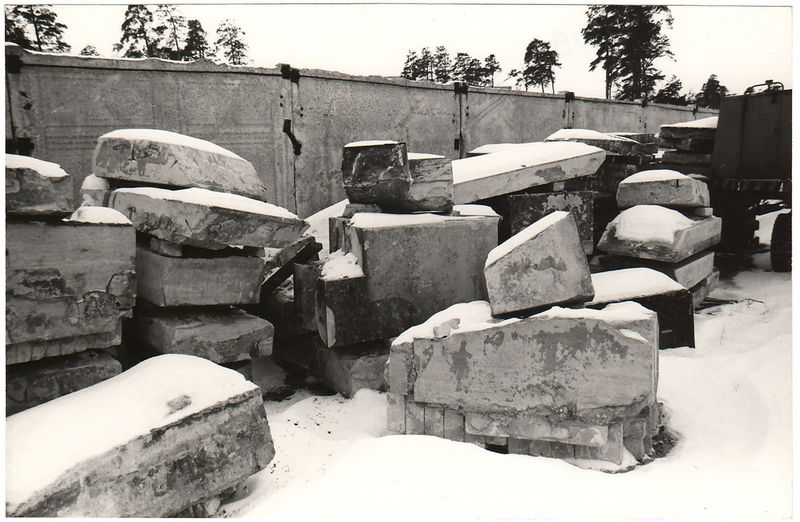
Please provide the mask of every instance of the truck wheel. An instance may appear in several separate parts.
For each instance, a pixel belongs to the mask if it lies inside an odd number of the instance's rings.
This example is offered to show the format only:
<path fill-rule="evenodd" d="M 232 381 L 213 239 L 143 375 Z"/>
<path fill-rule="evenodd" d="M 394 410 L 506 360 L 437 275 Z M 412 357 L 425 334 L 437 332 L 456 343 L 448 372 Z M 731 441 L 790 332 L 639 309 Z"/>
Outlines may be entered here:
<path fill-rule="evenodd" d="M 770 257 L 773 270 L 777 272 L 791 272 L 791 212 L 778 215 L 775 221 L 771 238 Z"/>
<path fill-rule="evenodd" d="M 722 232 L 720 242 L 717 246 L 717 250 L 722 252 L 743 253 L 756 246 L 755 231 L 759 228 L 755 212 L 748 201 L 737 199 L 738 195 L 734 194 L 715 204 L 714 209 L 714 214 L 722 219 Z"/>

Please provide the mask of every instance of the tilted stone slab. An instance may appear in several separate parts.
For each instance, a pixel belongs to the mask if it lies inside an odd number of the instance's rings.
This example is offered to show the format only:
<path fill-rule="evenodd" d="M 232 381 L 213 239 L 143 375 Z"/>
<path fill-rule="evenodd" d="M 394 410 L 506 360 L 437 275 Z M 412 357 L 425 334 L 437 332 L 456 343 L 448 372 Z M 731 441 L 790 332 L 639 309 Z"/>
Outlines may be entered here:
<path fill-rule="evenodd" d="M 606 134 L 631 139 L 636 141 L 642 144 L 652 144 L 656 143 L 656 138 L 655 134 L 650 133 L 630 132 L 610 132 Z"/>
<path fill-rule="evenodd" d="M 674 210 L 654 205 L 637 205 L 622 212 L 608 224 L 597 246 L 599 250 L 608 253 L 672 263 L 679 262 L 718 243 L 721 238 L 721 219 L 717 217 L 699 218 L 689 218 Z"/>
<path fill-rule="evenodd" d="M 99 137 L 93 156 L 93 171 L 98 177 L 177 187 L 196 187 L 238 194 L 266 201 L 267 191 L 254 167 L 250 162 L 223 148 L 207 141 L 163 130 L 143 129 L 123 129 L 111 132 Z"/>
<path fill-rule="evenodd" d="M 638 205 L 659 205 L 671 207 L 707 207 L 711 204 L 709 190 L 705 183 L 673 170 L 647 170 L 635 174 L 625 179 L 619 183 L 616 194 L 618 208 L 623 209 Z"/>
<path fill-rule="evenodd" d="M 657 315 L 635 303 L 612 304 L 602 310 L 554 308 L 530 317 L 501 320 L 493 318 L 488 303 L 480 301 L 455 305 L 433 316 L 426 322 L 404 332 L 392 344 L 392 357 L 397 347 L 412 342 L 414 351 L 406 361 L 410 366 L 414 401 L 437 404 L 464 412 L 509 414 L 526 413 L 558 417 L 562 420 L 579 420 L 592 424 L 607 424 L 616 417 L 635 415 L 655 400 L 657 381 Z M 390 375 L 390 391 L 396 393 L 396 386 Z M 446 326 L 445 330 L 433 331 L 437 326 Z"/>
<path fill-rule="evenodd" d="M 560 129 L 546 138 L 544 142 L 565 141 L 578 142 L 601 148 L 612 154 L 630 156 L 654 154 L 657 150 L 657 146 L 643 144 L 633 139 L 616 135 L 604 133 L 587 129 Z"/>
<path fill-rule="evenodd" d="M 6 335 L 7 353 L 10 345 L 80 336 L 115 333 L 120 317 L 133 307 L 136 291 L 134 268 L 135 231 L 126 219 L 124 223 L 83 222 L 77 221 L 41 222 L 7 222 L 6 227 Z M 121 215 L 110 209 L 102 209 L 123 219 Z"/>
<path fill-rule="evenodd" d="M 12 154 L 5 154 L 6 170 L 6 214 L 11 215 L 69 215 L 76 206 L 73 199 L 73 179 L 57 164 L 36 159 L 31 157 Z"/>
<path fill-rule="evenodd" d="M 130 218 L 137 230 L 175 244 L 192 246 L 216 250 L 230 246 L 285 247 L 297 241 L 309 225 L 284 208 L 237 195 L 210 191 L 198 188 L 171 190 L 149 187 L 116 189 L 110 197 L 109 205 Z"/>
<path fill-rule="evenodd" d="M 217 363 L 225 363 L 245 360 L 270 355 L 272 351 L 274 328 L 270 322 L 235 308 L 212 309 L 192 308 L 159 309 L 144 306 L 138 306 L 135 314 L 138 338 L 160 353 L 175 353 L 192 355 L 205 358 Z"/>
<path fill-rule="evenodd" d="M 699 138 L 715 138 L 718 116 L 714 116 L 697 120 L 671 124 L 661 126 L 658 136 L 659 138 L 672 139 Z"/>
<path fill-rule="evenodd" d="M 150 251 L 140 245 L 136 250 L 136 261 L 138 292 L 139 297 L 156 306 L 184 306 L 205 305 L 250 304 L 258 303 L 262 279 L 264 260 L 258 257 L 242 256 L 232 256 L 217 258 L 181 258 L 164 256 Z"/>
<path fill-rule="evenodd" d="M 560 303 L 582 302 L 591 300 L 593 293 L 589 268 L 574 219 L 570 213 L 558 210 L 537 221 L 489 252 L 483 269 L 492 313 L 496 315 L 522 311 Z"/>
<path fill-rule="evenodd" d="M 703 251 L 688 258 L 678 263 L 667 263 L 621 256 L 609 255 L 599 255 L 594 257 L 590 264 L 590 269 L 594 272 L 601 272 L 611 270 L 641 267 L 653 269 L 665 274 L 687 289 L 691 288 L 704 280 L 714 271 L 714 251 Z"/>
<path fill-rule="evenodd" d="M 594 174 L 603 162 L 606 153 L 601 149 L 580 143 L 552 143 L 537 142 L 509 147 L 500 151 L 469 158 L 452 161 L 454 181 L 454 200 L 456 204 L 468 203 L 504 194 L 512 193 L 535 186 Z"/>
<path fill-rule="evenodd" d="M 265 258 L 264 279 L 261 289 L 262 300 L 264 299 L 288 279 L 294 273 L 294 265 L 310 262 L 318 259 L 318 253 L 321 249 L 321 244 L 317 243 L 313 236 L 303 236 L 288 246 L 281 249 L 275 248 L 263 248 Z"/>
<path fill-rule="evenodd" d="M 128 371 L 88 388 L 9 417 L 6 421 L 6 516 L 69 517 L 167 517 L 202 501 L 223 494 L 268 465 L 275 454 L 259 388 L 237 373 L 200 358 L 182 355 L 165 355 L 146 360 Z M 136 398 L 120 404 L 120 397 Z"/>
<path fill-rule="evenodd" d="M 6 416 L 11 415 L 81 389 L 85 388 L 121 373 L 121 364 L 108 354 L 100 351 L 85 351 L 77 354 L 49 358 L 42 360 L 8 366 L 6 372 Z"/>

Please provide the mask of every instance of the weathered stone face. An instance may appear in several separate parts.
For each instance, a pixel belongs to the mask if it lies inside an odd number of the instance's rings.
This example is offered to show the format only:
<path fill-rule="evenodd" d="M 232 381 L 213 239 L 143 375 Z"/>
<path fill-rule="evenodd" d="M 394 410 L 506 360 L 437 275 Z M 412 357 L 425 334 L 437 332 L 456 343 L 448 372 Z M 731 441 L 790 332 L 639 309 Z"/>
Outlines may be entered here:
<path fill-rule="evenodd" d="M 569 141 L 582 143 L 601 148 L 612 154 L 628 156 L 647 155 L 657 153 L 657 146 L 645 144 L 639 142 L 629 137 L 624 137 L 612 134 L 598 132 L 593 130 L 585 129 L 562 129 L 544 139 L 546 142 L 555 141 Z"/>
<path fill-rule="evenodd" d="M 32 158 L 6 154 L 6 214 L 11 215 L 66 215 L 72 212 L 76 206 L 73 197 L 73 179 L 57 165 Z"/>
<path fill-rule="evenodd" d="M 412 183 L 409 189 L 408 196 L 410 203 L 409 208 L 415 210 L 450 212 L 453 206 L 453 183 L 452 162 L 449 158 L 439 157 L 428 157 L 424 155 L 417 155 L 409 154 L 409 168 L 412 179 Z"/>
<path fill-rule="evenodd" d="M 707 185 L 703 182 L 674 171 L 662 170 L 640 172 L 622 181 L 618 186 L 616 196 L 618 207 L 623 209 L 642 204 L 649 204 L 673 207 L 710 207 L 710 197 Z"/>
<path fill-rule="evenodd" d="M 376 204 L 386 210 L 400 210 L 407 199 L 411 181 L 406 144 L 401 142 L 383 141 L 385 142 L 364 142 L 346 145 L 343 150 L 342 172 L 345 191 L 350 203 Z"/>
<path fill-rule="evenodd" d="M 715 137 L 718 117 L 710 117 L 694 121 L 665 125 L 660 125 L 659 138 L 672 139 L 701 138 L 712 139 Z"/>
<path fill-rule="evenodd" d="M 569 212 L 558 211 L 550 214 L 513 236 L 490 252 L 484 268 L 484 272 L 492 313 L 497 315 L 528 310 L 558 303 L 579 302 L 590 300 L 594 294 L 589 269 L 574 219 Z"/>
<path fill-rule="evenodd" d="M 121 344 L 121 323 L 117 321 L 116 328 L 112 332 L 58 338 L 49 340 L 29 341 L 6 345 L 6 364 L 10 365 L 76 353 L 86 350 L 112 347 Z M 131 314 L 130 309 L 124 315 Z"/>
<path fill-rule="evenodd" d="M 208 142 L 163 131 L 147 132 L 138 135 L 115 131 L 99 138 L 93 157 L 94 172 L 98 177 L 177 187 L 197 187 L 243 195 L 265 201 L 267 192 L 254 167 L 250 162 Z"/>
<path fill-rule="evenodd" d="M 315 350 L 314 359 L 311 365 L 311 372 L 325 384 L 346 398 L 352 397 L 361 388 L 385 391 L 386 387 L 383 370 L 388 358 L 388 350 L 381 342 L 370 342 L 361 344 L 338 348 L 329 348 L 319 343 L 315 343 Z"/>
<path fill-rule="evenodd" d="M 687 289 L 691 288 L 704 280 L 712 273 L 714 264 L 714 251 L 703 251 L 688 258 L 678 263 L 667 263 L 649 260 L 645 260 L 628 257 L 612 255 L 602 255 L 594 256 L 590 264 L 590 269 L 594 272 L 602 272 L 619 269 L 641 267 L 649 268 L 665 274 Z"/>
<path fill-rule="evenodd" d="M 665 151 L 662 156 L 662 160 L 666 163 L 671 163 L 681 165 L 688 165 L 711 166 L 712 157 L 711 154 L 706 154 L 682 151 Z"/>

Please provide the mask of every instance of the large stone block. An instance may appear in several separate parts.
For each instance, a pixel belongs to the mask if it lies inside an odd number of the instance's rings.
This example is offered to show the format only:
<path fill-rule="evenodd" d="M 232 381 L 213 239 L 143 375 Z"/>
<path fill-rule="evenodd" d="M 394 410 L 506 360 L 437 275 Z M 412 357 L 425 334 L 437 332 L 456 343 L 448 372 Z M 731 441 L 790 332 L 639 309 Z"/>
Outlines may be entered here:
<path fill-rule="evenodd" d="M 662 155 L 662 162 L 669 164 L 675 164 L 692 166 L 697 165 L 711 167 L 712 155 L 708 154 L 680 151 L 665 151 Z"/>
<path fill-rule="evenodd" d="M 267 465 L 275 454 L 259 388 L 237 373 L 200 358 L 181 355 L 166 355 L 149 359 L 122 374 L 85 389 L 9 417 L 6 422 L 6 516 L 70 517 L 166 517 L 230 490 Z M 120 397 L 136 398 L 120 404 Z"/>
<path fill-rule="evenodd" d="M 121 364 L 108 354 L 100 351 L 83 351 L 85 352 L 8 366 L 6 373 L 6 416 L 11 415 L 81 389 L 85 388 L 121 373 Z"/>
<path fill-rule="evenodd" d="M 512 193 L 535 186 L 594 174 L 603 162 L 606 153 L 601 149 L 580 143 L 545 143 L 541 142 L 518 145 L 487 154 L 453 161 L 452 165 L 454 180 L 454 200 L 456 204 L 468 203 L 504 194 Z"/>
<path fill-rule="evenodd" d="M 448 212 L 452 209 L 454 192 L 453 183 L 452 160 L 443 156 L 418 153 L 409 153 L 408 157 L 412 183 L 408 193 L 408 199 L 414 204 L 410 205 L 416 210 Z"/>
<path fill-rule="evenodd" d="M 137 230 L 172 243 L 217 250 L 232 246 L 275 247 L 282 248 L 296 242 L 308 225 L 286 209 L 270 204 L 236 195 L 195 188 L 179 190 L 171 190 L 149 187 L 116 189 L 111 195 L 109 205 L 130 218 Z"/>
<path fill-rule="evenodd" d="M 11 154 L 5 154 L 6 168 L 6 215 L 63 215 L 70 214 L 74 209 L 75 205 L 73 199 L 73 179 L 59 165 L 30 157 Z"/>
<path fill-rule="evenodd" d="M 6 222 L 6 336 L 7 352 L 10 345 L 83 336 L 112 333 L 116 331 L 120 317 L 132 308 L 136 294 L 134 271 L 135 232 L 130 223 L 122 224 L 96 222 L 61 221 L 57 222 Z M 104 209 L 123 218 L 110 209 Z"/>
<path fill-rule="evenodd" d="M 116 324 L 116 329 L 111 332 L 58 338 L 49 340 L 29 341 L 6 345 L 6 365 L 18 364 L 48 358 L 72 354 L 90 349 L 105 348 L 119 345 L 122 341 L 121 332 L 121 318 Z M 133 313 L 127 310 L 127 314 Z"/>
<path fill-rule="evenodd" d="M 414 401 L 436 404 L 470 413 L 533 414 L 556 418 L 562 421 L 577 420 L 592 424 L 607 424 L 616 417 L 634 416 L 655 400 L 657 381 L 657 315 L 634 302 L 611 305 L 602 310 L 554 308 L 530 317 L 501 320 L 492 318 L 488 302 L 459 303 L 431 317 L 428 321 L 401 334 L 392 344 L 392 356 L 397 346 L 413 342 L 413 354 L 406 360 L 414 366 L 409 373 Z"/>
<path fill-rule="evenodd" d="M 721 237 L 721 220 L 717 217 L 691 219 L 674 210 L 654 205 L 637 205 L 622 212 L 609 223 L 598 244 L 598 249 L 608 253 L 672 263 L 679 262 L 718 243 Z"/>
<path fill-rule="evenodd" d="M 136 249 L 136 263 L 139 297 L 157 306 L 183 306 L 237 304 L 254 304 L 259 302 L 264 260 L 258 257 L 242 256 L 231 256 L 219 258 L 181 258 L 164 256 L 150 251 L 139 245 Z"/>
<path fill-rule="evenodd" d="M 714 252 L 707 250 L 694 255 L 678 263 L 668 263 L 622 256 L 610 255 L 602 255 L 594 256 L 590 264 L 590 269 L 594 272 L 601 272 L 620 269 L 641 267 L 653 269 L 665 274 L 683 286 L 688 289 L 703 281 L 713 272 L 714 264 Z"/>
<path fill-rule="evenodd" d="M 346 398 L 352 397 L 358 390 L 363 388 L 381 391 L 386 391 L 387 387 L 384 376 L 384 370 L 388 357 L 388 350 L 381 342 L 369 342 L 361 344 L 334 348 L 329 348 L 320 343 L 315 343 L 315 355 L 311 367 L 311 373 L 328 386 Z"/>
<path fill-rule="evenodd" d="M 646 155 L 657 153 L 657 147 L 653 145 L 642 144 L 630 138 L 617 135 L 609 134 L 587 129 L 560 129 L 546 138 L 544 142 L 556 142 L 561 141 L 578 142 L 597 147 L 613 154 L 629 156 Z"/>
<path fill-rule="evenodd" d="M 489 252 L 484 269 L 489 300 L 493 314 L 498 315 L 538 308 L 559 303 L 583 302 L 591 299 L 593 295 L 589 268 L 574 219 L 570 213 L 558 210 L 537 221 Z"/>
<path fill-rule="evenodd" d="M 658 146 L 667 149 L 676 149 L 682 151 L 711 154 L 714 148 L 715 140 L 712 136 L 712 138 L 682 138 L 678 139 L 664 138 L 659 138 L 657 141 Z"/>
<path fill-rule="evenodd" d="M 542 441 L 550 441 L 596 447 L 605 445 L 608 438 L 608 425 L 596 425 L 574 420 L 567 420 L 560 423 L 557 419 L 551 420 L 545 416 L 527 413 L 511 414 L 497 414 L 469 413 L 466 416 L 466 430 L 469 434 L 493 437 L 502 437 Z"/>
<path fill-rule="evenodd" d="M 698 138 L 715 138 L 718 117 L 716 116 L 696 120 L 666 125 L 661 125 L 658 138 L 675 139 Z"/>
<path fill-rule="evenodd" d="M 226 363 L 270 355 L 272 351 L 274 329 L 272 324 L 268 321 L 234 308 L 211 309 L 189 308 L 158 309 L 152 307 L 138 306 L 135 313 L 139 339 L 149 345 L 158 353 L 175 353 L 192 355 L 205 358 L 217 363 Z"/>
<path fill-rule="evenodd" d="M 671 207 L 710 207 L 710 197 L 707 185 L 703 182 L 672 170 L 647 170 L 635 174 L 621 181 L 617 188 L 616 198 L 619 208 L 623 209 L 638 205 L 659 205 Z"/>
<path fill-rule="evenodd" d="M 93 172 L 100 177 L 144 183 L 179 187 L 198 187 L 218 191 L 235 193 L 265 201 L 267 192 L 254 167 L 250 162 L 227 150 L 207 141 L 162 130 L 142 129 L 126 129 L 111 132 L 99 137 L 93 158 Z"/>
<path fill-rule="evenodd" d="M 655 312 L 658 316 L 659 338 L 658 345 L 661 349 L 687 346 L 694 347 L 694 314 L 691 292 L 663 273 L 647 268 L 630 268 L 592 274 L 592 280 L 595 290 L 595 297 L 587 306 L 600 309 L 610 303 L 626 301 L 634 301 Z"/>

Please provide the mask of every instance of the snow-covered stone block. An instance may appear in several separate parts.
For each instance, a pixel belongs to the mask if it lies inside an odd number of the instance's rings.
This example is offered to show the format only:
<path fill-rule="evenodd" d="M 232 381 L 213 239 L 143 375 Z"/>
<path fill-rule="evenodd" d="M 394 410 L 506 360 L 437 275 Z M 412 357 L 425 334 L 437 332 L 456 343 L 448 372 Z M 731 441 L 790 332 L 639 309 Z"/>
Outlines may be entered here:
<path fill-rule="evenodd" d="M 634 301 L 655 312 L 658 317 L 659 338 L 658 345 L 661 349 L 687 346 L 694 347 L 694 313 L 691 294 L 687 289 L 663 273 L 647 268 L 630 268 L 592 274 L 592 280 L 595 291 L 595 298 L 586 306 L 596 308 L 602 308 L 608 304 L 626 301 Z"/>
<path fill-rule="evenodd" d="M 136 250 L 136 262 L 138 293 L 139 297 L 156 306 L 184 306 L 205 305 L 250 304 L 258 303 L 264 263 L 262 258 L 247 256 L 232 256 L 212 258 L 179 258 L 160 255 L 140 246 Z"/>
<path fill-rule="evenodd" d="M 6 172 L 6 213 L 10 215 L 60 215 L 72 213 L 75 206 L 73 199 L 73 179 L 57 164 L 36 159 L 31 157 L 12 154 L 5 154 Z"/>
<path fill-rule="evenodd" d="M 6 224 L 6 338 L 7 352 L 11 345 L 117 332 L 119 318 L 133 307 L 136 291 L 134 269 L 135 231 L 126 219 L 127 224 L 78 221 L 40 222 L 10 222 Z M 125 218 L 112 210 L 120 218 Z"/>
<path fill-rule="evenodd" d="M 392 328 L 392 324 L 387 324 L 388 317 L 375 310 L 371 310 L 367 299 L 368 285 L 366 278 L 358 265 L 353 264 L 359 270 L 352 274 L 332 273 L 321 275 L 313 287 L 303 286 L 306 295 L 302 298 L 303 314 L 308 303 L 313 300 L 315 325 L 322 341 L 327 347 L 349 345 L 381 338 L 375 332 Z M 355 255 L 348 253 L 346 259 L 355 261 Z M 314 294 L 306 297 L 309 289 Z"/>
<path fill-rule="evenodd" d="M 718 243 L 721 238 L 721 219 L 713 216 L 708 218 L 692 219 L 683 215 L 678 211 L 655 205 L 638 205 L 623 211 L 609 223 L 598 244 L 598 249 L 608 253 L 666 262 L 675 263 L 683 260 Z"/>
<path fill-rule="evenodd" d="M 456 204 L 468 203 L 504 194 L 512 193 L 535 186 L 594 174 L 603 162 L 606 154 L 602 149 L 581 143 L 553 143 L 535 142 L 512 146 L 491 153 L 453 161 L 452 165 L 454 181 L 454 200 Z"/>
<path fill-rule="evenodd" d="M 207 499 L 222 495 L 268 465 L 275 454 L 259 388 L 235 372 L 200 358 L 182 355 L 165 355 L 146 360 L 122 374 L 85 389 L 9 417 L 6 421 L 6 512 L 8 516 L 67 517 L 167 517 Z"/>
<path fill-rule="evenodd" d="M 364 388 L 382 391 L 386 390 L 384 371 L 388 357 L 388 350 L 381 342 L 369 342 L 355 345 L 333 348 L 329 348 L 319 343 L 315 344 L 315 355 L 311 367 L 311 373 L 326 385 L 346 398 L 350 398 L 360 389 Z"/>
<path fill-rule="evenodd" d="M 647 170 L 635 174 L 621 181 L 617 189 L 616 197 L 618 208 L 623 209 L 638 205 L 659 205 L 673 207 L 710 207 L 710 197 L 707 184 L 673 170 Z"/>
<path fill-rule="evenodd" d="M 592 299 L 593 293 L 589 268 L 574 219 L 569 212 L 557 211 L 537 221 L 489 252 L 484 267 L 484 273 L 492 314 L 499 315 L 561 303 L 583 302 Z"/>
<path fill-rule="evenodd" d="M 120 129 L 100 136 L 93 157 L 93 172 L 99 177 L 150 184 L 178 187 L 198 187 L 216 191 L 229 192 L 266 201 L 267 191 L 252 164 L 234 153 L 207 141 L 163 130 L 147 129 Z"/>
<path fill-rule="evenodd" d="M 7 366 L 6 371 L 6 416 L 11 415 L 81 389 L 85 388 L 121 373 L 121 366 L 118 361 L 105 352 L 95 351 L 85 351 L 80 353 Z"/>
<path fill-rule="evenodd" d="M 97 176 L 93 174 L 89 174 L 84 179 L 81 185 L 80 191 L 81 199 L 81 205 L 94 206 L 108 206 L 109 197 L 112 191 L 108 180 Z"/>
<path fill-rule="evenodd" d="M 619 269 L 641 267 L 653 269 L 665 274 L 686 288 L 689 289 L 703 281 L 712 273 L 714 265 L 714 251 L 706 250 L 690 257 L 678 263 L 667 263 L 649 260 L 645 260 L 628 257 L 612 255 L 602 255 L 594 256 L 590 264 L 590 269 L 594 272 L 600 272 Z"/>
<path fill-rule="evenodd" d="M 633 139 L 629 138 L 588 129 L 561 129 L 545 138 L 544 142 L 556 142 L 561 141 L 578 142 L 593 146 L 598 147 L 610 153 L 619 155 L 632 156 L 647 154 L 654 154 L 657 150 L 657 146 L 641 144 Z"/>
<path fill-rule="evenodd" d="M 137 230 L 172 243 L 217 250 L 230 246 L 275 247 L 285 247 L 296 241 L 309 225 L 284 208 L 238 195 L 211 191 L 198 188 L 171 190 L 149 187 L 138 187 L 114 190 L 108 204 L 130 218 Z"/>
<path fill-rule="evenodd" d="M 691 121 L 665 125 L 660 126 L 659 138 L 674 139 L 697 138 L 715 138 L 718 117 L 714 116 Z"/>
<path fill-rule="evenodd" d="M 225 363 L 246 360 L 255 357 L 262 357 L 272 354 L 274 327 L 269 321 L 234 308 L 213 309 L 193 308 L 160 309 L 138 305 L 135 314 L 138 338 L 159 353 L 175 353 L 192 355 L 205 358 L 217 363 Z"/>

